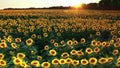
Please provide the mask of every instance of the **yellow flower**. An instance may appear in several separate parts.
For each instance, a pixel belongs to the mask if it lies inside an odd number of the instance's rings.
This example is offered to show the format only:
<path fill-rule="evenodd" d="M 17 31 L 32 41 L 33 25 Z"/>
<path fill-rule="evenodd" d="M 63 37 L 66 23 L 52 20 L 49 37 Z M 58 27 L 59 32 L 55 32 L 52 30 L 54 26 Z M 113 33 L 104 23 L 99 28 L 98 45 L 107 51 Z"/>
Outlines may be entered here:
<path fill-rule="evenodd" d="M 53 49 L 49 51 L 49 54 L 53 56 L 55 56 L 57 54 L 56 50 Z"/>
<path fill-rule="evenodd" d="M 36 34 L 32 34 L 31 37 L 33 39 L 35 39 L 36 38 Z"/>
<path fill-rule="evenodd" d="M 55 42 L 54 45 L 56 47 L 58 47 L 58 43 Z"/>
<path fill-rule="evenodd" d="M 42 60 L 42 56 L 37 56 L 38 61 L 39 60 Z"/>
<path fill-rule="evenodd" d="M 86 48 L 86 51 L 85 52 L 89 54 L 92 54 L 93 52 L 94 51 L 90 48 Z"/>
<path fill-rule="evenodd" d="M 80 42 L 83 44 L 86 42 L 85 38 L 81 38 Z"/>
<path fill-rule="evenodd" d="M 81 62 L 82 65 L 87 65 L 88 64 L 88 60 L 84 59 L 82 59 Z"/>
<path fill-rule="evenodd" d="M 73 45 L 73 44 L 72 40 L 68 40 L 70 41 L 67 41 L 67 45 L 69 46 Z"/>
<path fill-rule="evenodd" d="M 106 46 L 106 42 L 102 42 L 101 46 L 102 45 L 104 48 Z"/>
<path fill-rule="evenodd" d="M 59 64 L 59 60 L 57 59 L 53 59 L 52 62 L 53 65 L 58 65 Z"/>
<path fill-rule="evenodd" d="M 47 32 L 47 29 L 45 28 L 42 29 L 43 32 Z"/>
<path fill-rule="evenodd" d="M 17 53 L 17 58 L 23 59 L 23 57 L 24 59 L 26 55 L 23 53 Z"/>
<path fill-rule="evenodd" d="M 120 43 L 115 43 L 114 46 L 116 48 L 118 48 L 120 45 Z"/>
<path fill-rule="evenodd" d="M 106 58 L 100 58 L 98 62 L 101 64 L 107 63 L 108 61 L 108 59 Z"/>
<path fill-rule="evenodd" d="M 108 62 L 112 62 L 114 58 L 112 57 L 107 58 L 108 60 Z"/>
<path fill-rule="evenodd" d="M 7 44 L 5 43 L 0 43 L 0 48 L 6 48 L 7 46 Z"/>
<path fill-rule="evenodd" d="M 60 31 L 59 33 L 58 31 L 57 36 L 60 37 L 61 35 Z"/>
<path fill-rule="evenodd" d="M 94 48 L 94 52 L 96 53 L 100 52 L 100 48 L 99 47 L 95 47 L 97 48 Z"/>
<path fill-rule="evenodd" d="M 71 58 L 67 58 L 66 61 L 67 64 L 69 64 L 73 61 L 72 60 Z"/>
<path fill-rule="evenodd" d="M 77 55 L 79 56 L 83 56 L 85 54 L 81 51 L 77 51 Z"/>
<path fill-rule="evenodd" d="M 39 67 L 40 65 L 39 61 L 35 60 L 34 59 L 31 63 L 32 66 Z"/>
<path fill-rule="evenodd" d="M 25 62 L 21 62 L 20 65 L 21 67 L 26 68 L 28 67 L 27 63 Z"/>
<path fill-rule="evenodd" d="M 16 49 L 17 48 L 17 44 L 15 43 L 11 43 L 12 48 Z"/>
<path fill-rule="evenodd" d="M 47 33 L 43 33 L 44 38 L 45 37 L 48 37 L 48 34 Z"/>
<path fill-rule="evenodd" d="M 7 65 L 5 60 L 0 60 L 0 66 L 6 66 Z"/>
<path fill-rule="evenodd" d="M 59 63 L 64 65 L 66 62 L 66 60 L 65 59 L 61 59 L 60 58 Z"/>
<path fill-rule="evenodd" d="M 22 60 L 18 58 L 14 58 L 13 61 L 13 62 L 15 65 L 19 65 L 22 61 Z"/>
<path fill-rule="evenodd" d="M 113 55 L 117 55 L 119 52 L 119 50 L 113 50 Z"/>
<path fill-rule="evenodd" d="M 78 41 L 75 40 L 74 43 L 74 45 L 78 45 Z"/>
<path fill-rule="evenodd" d="M 49 50 L 49 46 L 47 45 L 45 45 L 44 48 L 44 50 Z"/>
<path fill-rule="evenodd" d="M 94 46 L 98 45 L 97 44 L 96 40 L 92 40 L 94 41 L 91 41 L 91 45 Z"/>
<path fill-rule="evenodd" d="M 31 46 L 33 44 L 33 40 L 30 38 L 26 40 L 26 44 L 29 46 Z"/>
<path fill-rule="evenodd" d="M 89 63 L 93 65 L 96 65 L 97 61 L 97 59 L 93 57 L 89 59 Z"/>
<path fill-rule="evenodd" d="M 117 59 L 117 61 L 120 61 L 120 55 Z"/>
<path fill-rule="evenodd" d="M 59 43 L 63 45 L 64 43 L 65 45 L 65 41 L 63 40 Z"/>
<path fill-rule="evenodd" d="M 4 58 L 4 54 L 0 53 L 0 60 Z"/>
<path fill-rule="evenodd" d="M 119 67 L 120 67 L 120 61 L 117 61 L 116 66 Z"/>
<path fill-rule="evenodd" d="M 56 40 L 52 39 L 51 38 L 50 43 L 54 43 L 55 41 Z"/>
<path fill-rule="evenodd" d="M 16 37 L 15 42 L 20 43 L 21 42 L 21 38 L 17 38 Z"/>
<path fill-rule="evenodd" d="M 69 53 L 72 55 L 76 55 L 77 53 L 77 51 L 75 50 L 73 50 Z"/>
<path fill-rule="evenodd" d="M 102 34 L 98 31 L 97 33 L 96 31 L 96 35 L 99 36 Z"/>
<path fill-rule="evenodd" d="M 73 60 L 72 63 L 75 67 L 76 66 L 79 64 L 79 61 L 77 60 Z"/>
<path fill-rule="evenodd" d="M 62 53 L 61 57 L 64 58 L 68 58 L 69 56 L 70 55 L 66 52 Z"/>
<path fill-rule="evenodd" d="M 50 68 L 50 63 L 48 62 L 44 62 L 40 65 L 44 68 Z"/>

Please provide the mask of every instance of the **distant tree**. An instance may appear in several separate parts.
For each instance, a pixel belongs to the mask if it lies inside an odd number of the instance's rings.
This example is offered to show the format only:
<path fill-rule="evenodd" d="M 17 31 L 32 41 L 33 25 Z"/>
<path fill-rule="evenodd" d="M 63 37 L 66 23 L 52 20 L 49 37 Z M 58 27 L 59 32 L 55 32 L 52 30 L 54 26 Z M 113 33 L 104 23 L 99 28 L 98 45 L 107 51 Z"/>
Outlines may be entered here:
<path fill-rule="evenodd" d="M 99 1 L 99 7 L 102 9 L 120 9 L 120 0 L 103 0 Z"/>
<path fill-rule="evenodd" d="M 87 5 L 87 9 L 98 9 L 98 3 L 90 3 L 88 4 Z"/>

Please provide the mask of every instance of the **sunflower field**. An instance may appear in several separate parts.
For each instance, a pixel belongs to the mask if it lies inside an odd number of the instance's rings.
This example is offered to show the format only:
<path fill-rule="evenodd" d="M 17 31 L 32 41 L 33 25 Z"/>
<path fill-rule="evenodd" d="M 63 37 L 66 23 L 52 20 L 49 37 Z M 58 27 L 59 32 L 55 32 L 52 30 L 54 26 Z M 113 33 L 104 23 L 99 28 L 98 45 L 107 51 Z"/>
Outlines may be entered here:
<path fill-rule="evenodd" d="M 119 68 L 120 66 L 120 12 L 118 11 L 113 11 L 103 10 L 105 11 L 99 10 L 49 10 L 45 9 L 47 10 L 0 10 L 0 68 Z"/>

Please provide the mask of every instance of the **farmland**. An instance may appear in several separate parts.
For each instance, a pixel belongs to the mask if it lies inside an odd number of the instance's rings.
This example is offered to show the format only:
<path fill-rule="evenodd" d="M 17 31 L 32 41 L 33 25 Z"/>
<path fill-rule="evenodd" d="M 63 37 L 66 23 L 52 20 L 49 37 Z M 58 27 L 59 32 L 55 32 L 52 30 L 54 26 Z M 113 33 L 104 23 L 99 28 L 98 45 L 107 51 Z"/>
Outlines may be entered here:
<path fill-rule="evenodd" d="M 106 68 L 115 68 L 120 67 L 120 15 L 120 11 L 104 10 L 105 11 L 99 10 L 0 10 L 0 68 L 52 68 Z"/>

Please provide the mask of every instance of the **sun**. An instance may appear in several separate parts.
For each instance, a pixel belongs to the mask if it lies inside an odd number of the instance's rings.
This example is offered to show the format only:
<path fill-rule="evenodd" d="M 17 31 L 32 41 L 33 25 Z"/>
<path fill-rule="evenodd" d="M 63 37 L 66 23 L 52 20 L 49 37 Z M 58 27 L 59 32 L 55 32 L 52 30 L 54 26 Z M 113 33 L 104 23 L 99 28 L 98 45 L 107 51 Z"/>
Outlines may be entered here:
<path fill-rule="evenodd" d="M 82 7 L 82 4 L 76 4 L 78 5 L 74 5 L 73 8 L 77 9 Z"/>

